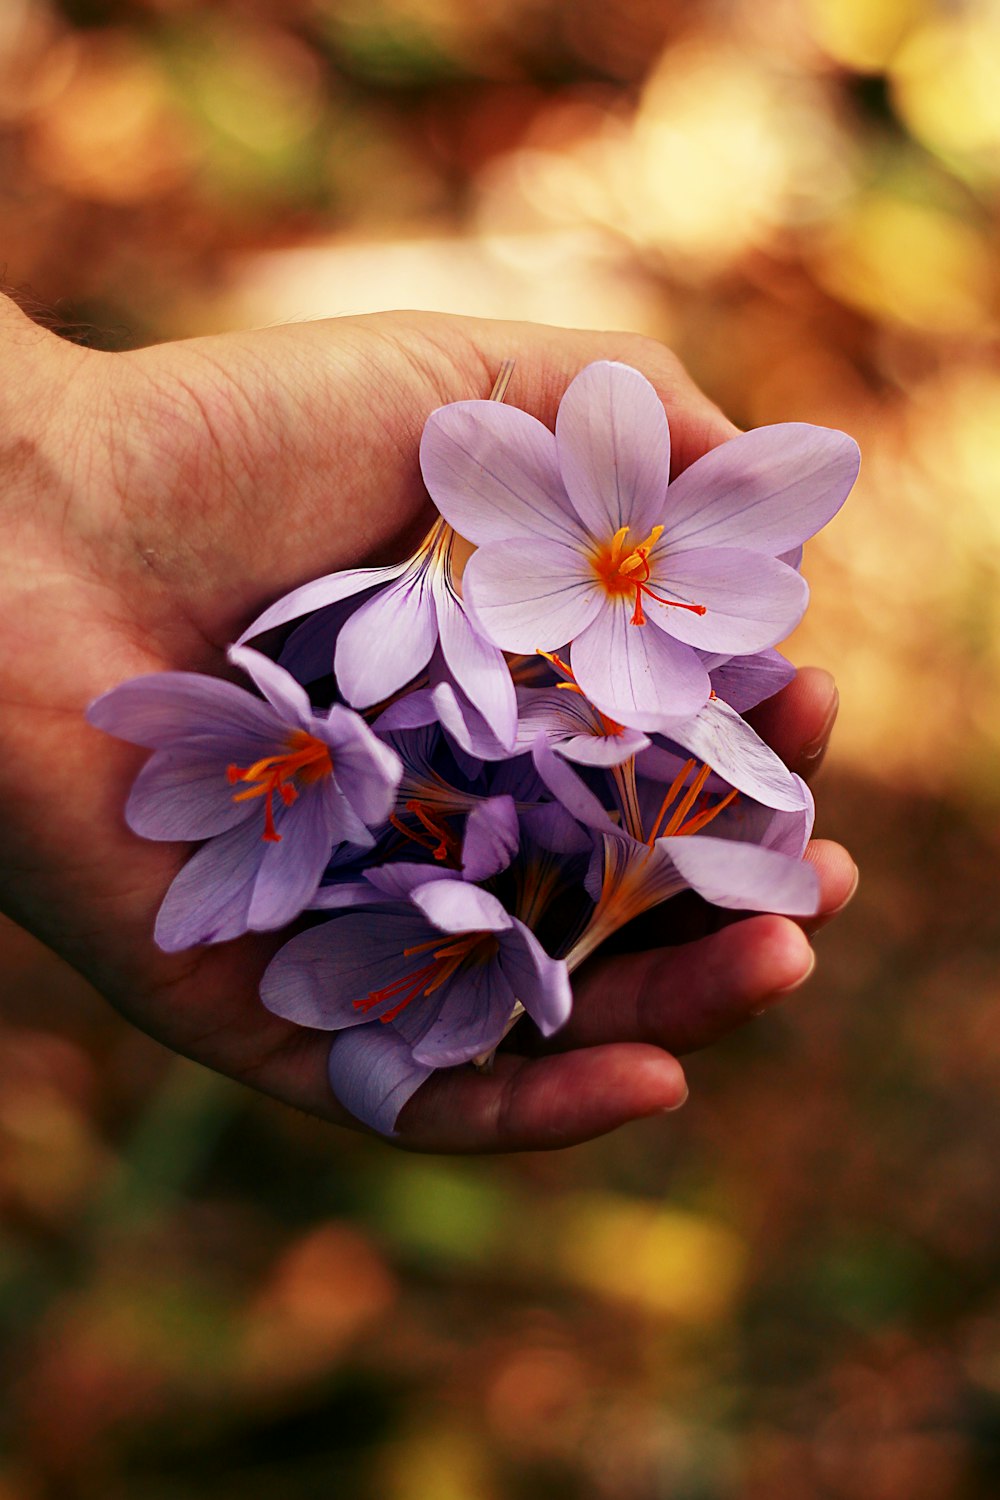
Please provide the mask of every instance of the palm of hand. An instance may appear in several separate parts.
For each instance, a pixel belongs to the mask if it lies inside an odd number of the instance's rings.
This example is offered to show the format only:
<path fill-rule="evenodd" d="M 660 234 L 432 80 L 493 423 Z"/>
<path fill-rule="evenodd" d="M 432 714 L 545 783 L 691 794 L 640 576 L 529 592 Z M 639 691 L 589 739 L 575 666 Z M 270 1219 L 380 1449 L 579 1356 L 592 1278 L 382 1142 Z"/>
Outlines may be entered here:
<path fill-rule="evenodd" d="M 129 675 L 167 669 L 223 672 L 225 647 L 263 605 L 303 580 L 348 565 L 401 558 L 425 528 L 430 513 L 415 455 L 423 420 L 436 404 L 486 394 L 502 358 L 520 355 L 511 398 L 551 423 L 561 390 L 579 367 L 595 357 L 621 357 L 644 368 L 669 405 L 680 467 L 732 432 L 663 350 L 645 341 L 412 315 L 308 324 L 107 356 L 59 347 L 51 389 L 58 392 L 57 446 L 43 439 L 19 496 L 1 516 L 9 576 L 2 591 L 4 812 L 9 856 L 0 887 L 3 907 L 81 969 L 131 1020 L 170 1047 L 309 1111 L 347 1123 L 325 1080 L 329 1036 L 290 1026 L 263 1009 L 256 996 L 258 979 L 281 938 L 256 934 L 216 948 L 166 956 L 152 944 L 153 914 L 188 849 L 138 841 L 121 821 L 125 790 L 144 754 L 89 730 L 81 715 L 87 701 Z M 661 1049 L 701 1046 L 798 978 L 806 967 L 806 938 L 784 918 L 758 917 L 664 954 L 615 959 L 613 998 L 597 964 L 578 978 L 575 1016 L 553 1052 L 532 1057 L 502 1056 L 488 1078 L 464 1069 L 438 1074 L 416 1095 L 401 1119 L 401 1143 L 422 1149 L 483 1150 L 567 1144 L 683 1101 L 680 1065 Z M 787 757 L 818 735 L 830 692 L 817 680 L 799 679 L 770 718 L 771 737 Z M 847 896 L 853 872 L 846 855 L 829 845 L 819 853 L 827 912 Z"/>

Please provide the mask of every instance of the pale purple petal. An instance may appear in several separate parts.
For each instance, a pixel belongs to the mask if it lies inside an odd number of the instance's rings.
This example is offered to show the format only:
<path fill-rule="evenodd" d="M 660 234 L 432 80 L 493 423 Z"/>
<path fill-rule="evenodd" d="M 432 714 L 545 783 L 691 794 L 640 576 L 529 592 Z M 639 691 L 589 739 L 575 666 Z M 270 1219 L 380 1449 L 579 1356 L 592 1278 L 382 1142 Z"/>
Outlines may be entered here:
<path fill-rule="evenodd" d="M 543 782 L 562 805 L 572 816 L 590 827 L 602 832 L 609 827 L 610 815 L 597 798 L 563 759 L 554 752 L 543 736 L 539 736 L 532 749 L 533 762 Z"/>
<path fill-rule="evenodd" d="M 670 543 L 699 548 L 738 547 L 773 554 L 786 553 L 814 534 L 837 513 L 857 477 L 860 459 L 857 443 L 841 431 L 800 423 L 789 423 L 755 429 L 735 437 L 702 456 L 670 485 L 668 500 L 668 532 Z"/>
<path fill-rule="evenodd" d="M 331 746 L 334 772 L 338 786 L 362 821 L 373 826 L 386 822 L 393 809 L 396 794 L 402 775 L 402 763 L 396 752 L 378 738 L 359 715 L 340 705 L 333 705 L 327 714 L 314 722 L 313 732 Z"/>
<path fill-rule="evenodd" d="M 650 558 L 653 568 L 650 584 L 663 597 L 706 606 L 704 615 L 658 603 L 646 596 L 645 611 L 648 622 L 676 639 L 703 650 L 746 655 L 772 646 L 797 626 L 808 603 L 809 589 L 802 576 L 775 558 L 747 550 L 722 548 L 677 552 L 658 550 Z"/>
<path fill-rule="evenodd" d="M 705 664 L 708 668 L 713 691 L 741 715 L 778 692 L 796 677 L 796 668 L 774 649 L 749 655 L 709 659 Z"/>
<path fill-rule="evenodd" d="M 200 674 L 180 672 L 161 672 L 130 679 L 92 701 L 86 712 L 87 721 L 95 727 L 131 743 L 154 748 L 171 747 L 194 737 L 201 739 L 216 738 L 228 744 L 237 736 L 247 737 L 254 743 L 272 743 L 281 726 L 272 708 L 242 688 L 230 682 Z"/>
<path fill-rule="evenodd" d="M 666 717 L 690 717 L 709 699 L 710 680 L 696 653 L 651 624 L 632 625 L 633 602 L 624 598 L 608 599 L 596 620 L 573 641 L 570 659 L 577 681 L 587 696 L 616 721 L 631 728 L 644 729 L 660 727 Z"/>
<path fill-rule="evenodd" d="M 420 566 L 370 598 L 344 625 L 337 640 L 334 666 L 340 692 L 354 707 L 364 708 L 386 699 L 410 682 L 427 664 L 437 640 L 438 628 L 429 568 Z"/>
<path fill-rule="evenodd" d="M 491 641 L 505 650 L 528 653 L 556 648 L 581 633 L 600 613 L 605 597 L 583 551 L 541 538 L 527 547 L 523 541 L 495 542 L 475 552 L 466 567 L 463 582 L 466 603 L 470 613 Z"/>
<path fill-rule="evenodd" d="M 329 790 L 328 784 L 321 788 L 309 788 L 289 807 L 279 806 L 275 813 L 275 826 L 280 838 L 279 842 L 262 841 L 263 852 L 248 911 L 248 926 L 255 931 L 273 930 L 286 925 L 304 910 L 316 892 L 330 856 L 332 844 L 325 808 L 324 792 Z"/>
<path fill-rule="evenodd" d="M 252 801 L 235 802 L 232 788 L 226 775 L 226 761 L 212 748 L 207 754 L 204 747 L 180 747 L 156 752 L 141 770 L 133 784 L 125 810 L 126 821 L 131 829 L 142 837 L 159 840 L 199 840 L 220 834 L 244 821 L 256 811 Z"/>
<path fill-rule="evenodd" d="M 550 956 L 527 926 L 515 919 L 513 929 L 500 938 L 499 966 L 509 983 L 514 994 L 544 1036 L 550 1035 L 565 1023 L 572 1009 L 572 993 L 566 963 Z"/>
<path fill-rule="evenodd" d="M 304 788 L 298 800 L 317 799 L 322 803 L 322 814 L 325 820 L 330 848 L 345 842 L 365 851 L 375 846 L 375 838 L 339 785 L 336 775 L 323 781 L 322 785 Z"/>
<path fill-rule="evenodd" d="M 413 1060 L 411 1048 L 392 1025 L 359 1028 L 344 1032 L 335 1038 L 331 1047 L 328 1068 L 329 1079 L 334 1095 L 353 1116 L 382 1135 L 393 1136 L 397 1118 L 403 1107 L 434 1070 Z"/>
<path fill-rule="evenodd" d="M 657 849 L 663 851 L 688 885 L 709 902 L 731 909 L 774 912 L 792 916 L 812 916 L 817 912 L 819 903 L 819 884 L 816 870 L 807 863 L 755 845 L 698 835 L 657 839 Z"/>
<path fill-rule="evenodd" d="M 461 881 L 461 875 L 453 869 L 427 864 L 399 860 L 365 870 L 365 880 L 383 896 L 396 900 L 407 900 L 415 889 L 436 880 Z M 373 897 L 369 887 L 368 902 L 379 897 Z"/>
<path fill-rule="evenodd" d="M 386 584 L 397 578 L 410 564 L 411 558 L 390 566 L 343 570 L 322 577 L 305 584 L 285 595 L 256 618 L 237 640 L 236 645 L 241 646 L 250 639 L 276 626 L 343 600 L 366 590 Z"/>
<path fill-rule="evenodd" d="M 670 441 L 667 417 L 653 386 L 636 370 L 620 363 L 601 361 L 589 365 L 572 381 L 560 403 L 555 426 L 560 469 L 570 500 L 593 536 L 608 541 L 622 525 L 630 528 L 629 544 L 634 546 L 645 538 L 654 526 L 664 521 L 670 464 Z"/>
<path fill-rule="evenodd" d="M 157 915 L 153 937 L 161 950 L 173 952 L 201 944 L 225 941 L 240 936 L 248 930 L 248 915 L 254 884 L 265 848 L 256 820 L 249 820 L 236 828 L 209 841 L 185 864 L 170 886 Z"/>
<path fill-rule="evenodd" d="M 494 961 L 462 969 L 444 988 L 436 1008 L 432 1008 L 429 1000 L 408 1007 L 393 1025 L 411 1042 L 415 1062 L 435 1067 L 456 1066 L 492 1049 L 503 1037 L 507 1023 L 515 1007 L 515 998 L 506 979 Z"/>
<path fill-rule="evenodd" d="M 476 805 L 470 812 L 466 820 L 462 848 L 462 864 L 463 876 L 467 881 L 477 882 L 485 880 L 509 866 L 519 849 L 520 837 L 517 811 L 512 797 L 504 795 L 486 799 Z"/>
<path fill-rule="evenodd" d="M 432 924 L 442 932 L 457 933 L 477 931 L 501 931 L 510 927 L 513 921 L 496 897 L 474 885 L 457 880 L 434 882 L 414 889 L 410 897 Z"/>
<path fill-rule="evenodd" d="M 514 685 L 502 652 L 477 632 L 442 571 L 434 582 L 441 653 L 448 670 L 459 687 L 488 725 L 503 747 L 508 750 L 512 747 L 517 723 L 517 712 Z"/>
<path fill-rule="evenodd" d="M 424 727 L 437 723 L 438 715 L 430 688 L 425 686 L 402 694 L 379 715 L 372 727 L 374 733 L 379 734 Z"/>
<path fill-rule="evenodd" d="M 440 682 L 430 691 L 429 698 L 432 716 L 422 722 L 433 722 L 435 717 L 464 754 L 480 760 L 498 760 L 507 758 L 512 752 L 502 744 L 476 709 L 449 682 Z"/>
<path fill-rule="evenodd" d="M 337 636 L 344 623 L 363 600 L 359 595 L 315 612 L 304 619 L 289 635 L 282 645 L 277 657 L 278 663 L 300 683 L 307 684 L 332 674 L 334 652 Z"/>
<path fill-rule="evenodd" d="M 640 731 L 621 728 L 608 729 L 608 722 L 576 691 L 552 689 L 523 689 L 518 693 L 519 721 L 515 750 L 528 751 L 540 733 L 568 759 L 580 764 L 606 767 L 621 764 L 650 744 L 648 737 Z"/>
<path fill-rule="evenodd" d="M 791 811 L 801 809 L 803 800 L 799 784 L 780 758 L 733 709 L 719 699 L 707 702 L 695 717 L 680 724 L 672 724 L 666 732 L 668 738 L 699 760 L 708 765 L 731 786 L 769 807 Z"/>
<path fill-rule="evenodd" d="M 547 538 L 573 543 L 583 539 L 583 529 L 566 496 L 558 466 L 555 437 L 541 422 L 523 411 L 493 401 L 456 402 L 432 412 L 425 426 L 419 452 L 424 481 L 442 516 L 464 537 L 478 545 L 514 537 Z"/>
<path fill-rule="evenodd" d="M 345 881 L 320 886 L 308 903 L 307 910 L 332 910 L 360 906 L 371 906 L 373 899 L 371 886 L 364 880 Z"/>
<path fill-rule="evenodd" d="M 403 957 L 404 950 L 434 938 L 436 934 L 415 909 L 386 904 L 380 907 L 339 912 L 328 921 L 292 938 L 273 959 L 261 979 L 260 992 L 264 1005 L 274 1013 L 300 1025 L 331 1031 L 372 1022 L 399 1003 L 400 995 L 390 996 L 367 1008 L 356 1004 L 421 968 L 421 956 Z"/>
<path fill-rule="evenodd" d="M 265 655 L 248 647 L 232 646 L 227 653 L 229 660 L 248 674 L 285 724 L 310 729 L 313 716 L 310 700 L 303 687 L 285 670 Z"/>

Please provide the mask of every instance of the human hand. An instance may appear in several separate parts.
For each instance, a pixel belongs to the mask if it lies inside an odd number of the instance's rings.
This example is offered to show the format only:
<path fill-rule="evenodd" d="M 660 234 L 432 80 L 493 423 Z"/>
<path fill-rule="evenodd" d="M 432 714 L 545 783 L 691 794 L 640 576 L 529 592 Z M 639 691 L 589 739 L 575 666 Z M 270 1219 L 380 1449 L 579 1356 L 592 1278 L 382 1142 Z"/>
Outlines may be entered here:
<path fill-rule="evenodd" d="M 127 677 L 164 668 L 227 673 L 223 649 L 265 604 L 306 579 L 337 568 L 403 557 L 426 528 L 430 512 L 416 460 L 426 414 L 442 403 L 486 394 L 503 358 L 517 358 L 511 399 L 551 424 L 561 393 L 577 370 L 594 358 L 619 358 L 641 369 L 656 386 L 670 415 L 677 470 L 736 431 L 695 388 L 667 350 L 645 339 L 412 314 L 303 324 L 108 355 L 73 349 L 38 331 L 6 304 L 0 310 L 0 343 L 18 377 L 0 400 L 0 460 L 8 482 L 0 507 L 0 753 L 7 771 L 0 793 L 7 845 L 0 892 L 3 908 L 79 968 L 128 1018 L 170 1047 L 303 1109 L 351 1125 L 325 1079 L 329 1035 L 292 1026 L 268 1012 L 257 999 L 258 980 L 281 938 L 255 934 L 215 948 L 165 955 L 152 944 L 153 914 L 189 849 L 136 840 L 121 819 L 125 793 L 143 754 L 88 729 L 81 714 L 87 701 Z M 399 1144 L 416 1149 L 477 1151 L 566 1145 L 684 1101 L 681 1066 L 663 1049 L 690 1050 L 724 1033 L 807 975 L 812 956 L 802 928 L 785 918 L 760 915 L 684 944 L 685 930 L 670 932 L 671 948 L 595 960 L 575 977 L 575 1015 L 545 1052 L 500 1052 L 492 1074 L 446 1069 L 429 1079 L 399 1117 Z M 759 726 L 796 770 L 828 735 L 835 698 L 826 673 L 804 673 L 764 710 Z M 849 898 L 856 872 L 843 849 L 818 843 L 811 852 L 822 876 L 822 913 L 829 916 Z"/>

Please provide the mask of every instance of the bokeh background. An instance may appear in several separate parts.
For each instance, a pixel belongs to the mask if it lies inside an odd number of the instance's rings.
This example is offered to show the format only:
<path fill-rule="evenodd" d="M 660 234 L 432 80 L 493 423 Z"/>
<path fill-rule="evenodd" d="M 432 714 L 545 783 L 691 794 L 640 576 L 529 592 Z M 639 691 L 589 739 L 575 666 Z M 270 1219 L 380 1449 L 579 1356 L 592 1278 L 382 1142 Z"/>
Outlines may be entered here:
<path fill-rule="evenodd" d="M 1000 5 L 986 0 L 0 0 L 0 260 L 4 279 L 48 306 L 75 337 L 111 348 L 205 331 L 401 305 L 644 331 L 672 343 L 707 390 L 744 426 L 796 418 L 845 427 L 862 441 L 864 475 L 846 511 L 806 555 L 815 603 L 789 654 L 836 669 L 843 712 L 821 788 L 819 830 L 852 845 L 863 871 L 855 906 L 820 942 L 819 974 L 794 1002 L 689 1065 L 693 1096 L 683 1113 L 553 1157 L 419 1160 L 299 1117 L 167 1054 L 118 1020 L 83 983 L 9 925 L 0 931 L 0 1500 L 327 1500 L 575 1500 L 992 1500 L 1000 1491 L 1000 843 L 1000 396 L 997 235 L 1000 212 Z"/>

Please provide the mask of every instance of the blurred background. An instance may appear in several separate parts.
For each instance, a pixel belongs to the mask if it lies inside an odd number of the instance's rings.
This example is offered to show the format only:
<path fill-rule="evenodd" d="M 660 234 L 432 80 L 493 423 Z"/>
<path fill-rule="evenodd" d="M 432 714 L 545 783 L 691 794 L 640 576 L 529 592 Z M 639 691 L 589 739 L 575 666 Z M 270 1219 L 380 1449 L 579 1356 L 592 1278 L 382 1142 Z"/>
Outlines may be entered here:
<path fill-rule="evenodd" d="M 837 671 L 843 712 L 820 791 L 819 831 L 851 844 L 863 869 L 855 906 L 819 943 L 819 974 L 784 1010 L 690 1063 L 691 1101 L 682 1113 L 558 1155 L 479 1161 L 415 1159 L 305 1120 L 174 1058 L 121 1023 L 86 986 L 10 925 L 0 930 L 0 1500 L 314 1500 L 575 1500 L 992 1500 L 1000 1491 L 1000 916 L 1000 368 L 997 363 L 1000 184 L 1000 4 L 982 0 L 0 0 L 0 270 L 84 340 L 108 347 L 283 320 L 404 306 L 646 331 L 671 344 L 740 425 L 795 419 L 845 427 L 862 442 L 864 475 L 844 514 L 806 554 L 815 603 L 789 654 Z"/>

